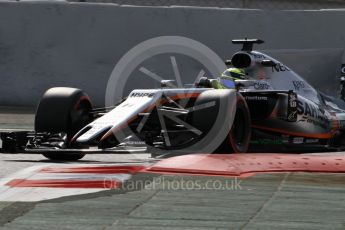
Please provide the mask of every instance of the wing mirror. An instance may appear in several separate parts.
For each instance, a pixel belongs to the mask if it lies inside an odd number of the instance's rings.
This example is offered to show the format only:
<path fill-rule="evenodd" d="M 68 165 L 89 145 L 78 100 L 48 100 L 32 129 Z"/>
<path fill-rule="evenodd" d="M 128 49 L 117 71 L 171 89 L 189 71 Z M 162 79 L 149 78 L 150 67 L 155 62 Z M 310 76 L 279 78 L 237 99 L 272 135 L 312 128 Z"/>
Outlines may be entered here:
<path fill-rule="evenodd" d="M 231 60 L 225 60 L 225 62 L 224 62 L 227 66 L 231 66 L 232 62 L 231 64 Z"/>
<path fill-rule="evenodd" d="M 161 80 L 161 88 L 176 88 L 175 83 L 174 85 L 175 80 Z"/>
<path fill-rule="evenodd" d="M 276 63 L 274 61 L 270 60 L 262 60 L 261 62 L 261 66 L 262 65 L 265 67 L 272 67 L 276 66 Z"/>

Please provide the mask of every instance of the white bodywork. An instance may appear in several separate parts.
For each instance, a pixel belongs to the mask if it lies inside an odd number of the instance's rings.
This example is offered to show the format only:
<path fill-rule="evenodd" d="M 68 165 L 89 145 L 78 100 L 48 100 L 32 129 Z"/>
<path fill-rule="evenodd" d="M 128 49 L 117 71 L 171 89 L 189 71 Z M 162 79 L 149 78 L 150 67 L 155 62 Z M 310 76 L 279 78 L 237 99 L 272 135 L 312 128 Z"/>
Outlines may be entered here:
<path fill-rule="evenodd" d="M 92 140 L 104 132 L 113 131 L 124 126 L 126 126 L 131 119 L 135 119 L 140 113 L 147 112 L 158 104 L 163 95 L 169 96 L 182 95 L 180 96 L 187 95 L 193 93 L 200 93 L 208 89 L 190 88 L 192 89 L 144 89 L 140 90 L 140 89 L 132 91 L 126 100 L 112 110 L 101 117 L 97 119 L 85 127 L 79 132 L 76 135 L 77 139 L 75 140 L 80 143 L 84 143 Z M 90 129 L 84 133 L 84 129 Z M 80 133 L 83 133 L 81 136 Z"/>

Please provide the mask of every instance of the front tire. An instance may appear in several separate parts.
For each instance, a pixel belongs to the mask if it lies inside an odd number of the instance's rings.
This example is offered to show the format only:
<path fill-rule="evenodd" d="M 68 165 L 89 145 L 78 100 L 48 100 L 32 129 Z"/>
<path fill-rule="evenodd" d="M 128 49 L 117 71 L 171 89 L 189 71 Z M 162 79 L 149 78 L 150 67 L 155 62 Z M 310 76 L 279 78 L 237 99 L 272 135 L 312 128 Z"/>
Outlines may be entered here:
<path fill-rule="evenodd" d="M 41 100 L 36 111 L 35 122 L 35 132 L 61 133 L 62 132 L 67 134 L 67 141 L 69 145 L 71 138 L 83 127 L 89 123 L 92 119 L 90 115 L 90 110 L 92 109 L 92 105 L 90 99 L 86 93 L 79 89 L 63 87 L 55 87 L 46 91 Z M 43 154 L 47 159 L 62 161 L 74 161 L 83 158 L 85 154 L 79 153 L 45 153 Z"/>
<path fill-rule="evenodd" d="M 223 142 L 215 152 L 216 153 L 243 153 L 247 152 L 249 147 L 251 136 L 251 124 L 250 113 L 246 102 L 242 95 L 238 94 L 237 96 L 236 111 L 235 117 L 233 122 L 232 127 L 229 133 Z"/>

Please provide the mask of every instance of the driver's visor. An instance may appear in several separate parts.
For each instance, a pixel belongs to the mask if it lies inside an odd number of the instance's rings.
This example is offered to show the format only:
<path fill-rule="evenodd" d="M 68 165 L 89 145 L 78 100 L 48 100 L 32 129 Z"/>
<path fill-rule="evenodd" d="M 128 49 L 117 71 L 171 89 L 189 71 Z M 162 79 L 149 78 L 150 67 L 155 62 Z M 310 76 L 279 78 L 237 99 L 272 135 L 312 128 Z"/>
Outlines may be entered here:
<path fill-rule="evenodd" d="M 235 84 L 233 80 L 229 79 L 222 79 L 221 77 L 220 82 L 224 87 L 231 89 L 231 88 L 235 88 Z"/>
<path fill-rule="evenodd" d="M 234 72 L 231 72 L 231 76 L 234 78 L 239 79 L 244 79 L 244 76 L 246 75 L 237 73 Z"/>

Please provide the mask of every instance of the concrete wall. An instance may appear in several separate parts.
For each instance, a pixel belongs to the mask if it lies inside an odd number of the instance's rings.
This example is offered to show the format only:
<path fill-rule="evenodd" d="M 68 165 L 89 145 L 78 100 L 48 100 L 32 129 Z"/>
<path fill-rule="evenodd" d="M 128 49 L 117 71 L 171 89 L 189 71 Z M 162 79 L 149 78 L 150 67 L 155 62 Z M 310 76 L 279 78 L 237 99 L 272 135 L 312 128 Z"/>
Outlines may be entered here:
<path fill-rule="evenodd" d="M 336 69 L 340 62 L 339 51 L 345 47 L 345 32 L 342 27 L 345 20 L 345 11 L 278 11 L 238 10 L 211 8 L 155 7 L 128 7 L 109 4 L 57 3 L 30 3 L 0 2 L 0 105 L 35 105 L 44 91 L 49 87 L 58 86 L 69 86 L 83 88 L 89 93 L 94 100 L 96 105 L 102 105 L 104 101 L 104 93 L 108 79 L 118 60 L 130 49 L 142 41 L 158 36 L 169 35 L 185 36 L 198 41 L 209 47 L 224 59 L 229 58 L 239 47 L 231 44 L 231 38 L 255 37 L 266 41 L 259 49 L 273 50 L 278 49 L 325 49 L 336 48 L 333 57 L 334 61 L 327 78 L 335 81 Z M 157 59 L 149 65 L 152 71 L 159 73 L 168 71 L 166 65 L 161 64 L 161 59 Z M 134 81 L 129 87 L 141 87 L 143 83 Z M 326 76 L 314 76 L 317 78 Z"/>
<path fill-rule="evenodd" d="M 98 3 L 102 2 L 107 3 L 113 3 L 125 5 L 153 6 L 197 6 L 210 7 L 233 8 L 259 9 L 272 10 L 290 10 L 323 9 L 328 9 L 345 8 L 345 0 L 182 0 L 184 1 L 178 0 L 67 0 L 73 2 L 93 2 Z M 19 0 L 22 1 L 31 1 L 29 0 Z"/>

